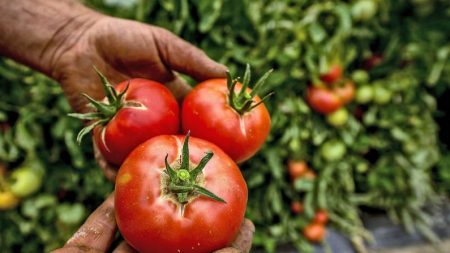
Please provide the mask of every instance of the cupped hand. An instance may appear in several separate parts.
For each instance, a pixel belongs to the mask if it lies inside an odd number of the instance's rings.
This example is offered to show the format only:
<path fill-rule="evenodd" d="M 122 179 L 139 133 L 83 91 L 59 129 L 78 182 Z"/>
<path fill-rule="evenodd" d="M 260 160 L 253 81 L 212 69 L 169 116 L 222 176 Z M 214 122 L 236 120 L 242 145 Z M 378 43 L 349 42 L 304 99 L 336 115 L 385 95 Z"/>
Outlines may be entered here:
<path fill-rule="evenodd" d="M 91 13 L 78 18 L 79 28 L 61 39 L 58 46 L 53 55 L 51 76 L 60 82 L 72 108 L 77 112 L 86 112 L 88 100 L 82 96 L 83 92 L 96 99 L 102 99 L 104 95 L 102 85 L 92 66 L 96 66 L 113 84 L 127 79 L 140 77 L 158 81 L 166 85 L 179 100 L 190 90 L 190 86 L 178 76 L 176 72 L 188 75 L 198 81 L 212 78 L 225 77 L 226 67 L 217 63 L 209 58 L 204 52 L 168 31 L 161 28 L 133 21 L 110 17 L 95 13 Z M 106 162 L 97 150 L 95 157 L 109 180 L 114 180 L 117 169 Z"/>
<path fill-rule="evenodd" d="M 108 252 L 110 251 L 114 253 L 130 253 L 137 252 L 123 240 L 115 249 L 111 249 L 111 247 L 117 227 L 114 214 L 114 194 L 112 193 L 101 206 L 100 206 L 90 215 L 86 221 L 72 237 L 67 242 L 64 247 L 51 252 L 54 253 L 93 253 Z M 244 220 L 238 235 L 233 243 L 229 247 L 213 252 L 216 253 L 246 253 L 250 251 L 253 234 L 255 229 L 253 224 L 248 220 Z"/>

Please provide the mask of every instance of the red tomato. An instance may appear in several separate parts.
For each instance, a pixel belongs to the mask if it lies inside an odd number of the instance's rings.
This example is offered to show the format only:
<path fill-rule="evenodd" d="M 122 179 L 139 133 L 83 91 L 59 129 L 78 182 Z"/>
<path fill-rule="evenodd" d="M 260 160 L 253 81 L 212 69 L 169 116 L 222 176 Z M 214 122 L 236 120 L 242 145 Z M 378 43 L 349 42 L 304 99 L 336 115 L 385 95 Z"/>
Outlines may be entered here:
<path fill-rule="evenodd" d="M 310 106 L 316 111 L 321 113 L 326 114 L 333 112 L 339 109 L 343 104 L 343 102 L 339 96 L 332 90 L 325 88 L 310 86 L 308 89 L 307 96 L 306 98 Z"/>
<path fill-rule="evenodd" d="M 190 131 L 192 135 L 212 142 L 217 145 L 231 157 L 235 161 L 239 163 L 251 158 L 258 151 L 265 141 L 269 133 L 271 121 L 270 116 L 264 104 L 260 104 L 249 111 L 242 113 L 238 113 L 230 104 L 230 93 L 227 84 L 227 79 L 210 79 L 199 84 L 185 97 L 182 108 L 182 127 L 184 132 Z M 233 91 L 239 94 L 242 88 L 242 83 L 237 83 Z M 256 95 L 251 103 L 256 104 L 262 100 Z M 252 90 L 247 88 L 246 93 L 249 94 Z"/>
<path fill-rule="evenodd" d="M 324 239 L 325 235 L 325 229 L 324 225 L 315 223 L 312 223 L 308 225 L 303 229 L 303 234 L 305 238 L 312 242 L 320 242 Z"/>
<path fill-rule="evenodd" d="M 321 210 L 317 211 L 314 217 L 314 222 L 316 223 L 325 225 L 328 221 L 328 215 L 326 211 L 324 210 Z"/>
<path fill-rule="evenodd" d="M 344 84 L 344 85 L 336 87 L 334 90 L 336 94 L 340 97 L 344 104 L 348 103 L 352 101 L 355 95 L 355 87 L 353 82 L 351 81 L 346 81 Z"/>
<path fill-rule="evenodd" d="M 308 167 L 305 161 L 297 161 L 291 160 L 289 161 L 288 162 L 288 170 L 291 180 L 296 180 L 296 179 L 301 177 L 308 171 Z"/>
<path fill-rule="evenodd" d="M 107 161 L 116 165 L 121 165 L 129 153 L 137 146 L 152 137 L 164 134 L 177 134 L 179 130 L 179 108 L 176 100 L 169 90 L 161 84 L 156 82 L 144 79 L 131 79 L 115 86 L 115 90 L 119 93 L 124 91 L 129 82 L 129 86 L 124 98 L 124 103 L 134 103 L 129 106 L 126 105 L 119 109 L 113 118 L 104 126 L 97 126 L 94 130 L 94 140 L 97 146 Z"/>
<path fill-rule="evenodd" d="M 140 252 L 166 253 L 173 252 L 209 253 L 225 247 L 234 240 L 243 221 L 247 200 L 247 188 L 243 177 L 235 162 L 219 148 L 210 142 L 195 138 L 190 138 L 187 156 L 185 151 L 184 136 L 162 135 L 151 139 L 137 147 L 128 157 L 121 167 L 116 178 L 115 198 L 116 218 L 118 226 L 123 236 L 130 245 Z M 196 184 L 223 199 L 225 203 L 200 195 L 191 185 Z M 201 164 L 205 166 L 198 176 L 194 176 L 194 169 Z M 210 152 L 214 153 L 210 160 L 206 159 Z M 170 170 L 165 166 L 165 156 L 168 165 Z M 188 191 L 180 191 L 188 188 Z"/>
<path fill-rule="evenodd" d="M 332 64 L 328 71 L 328 72 L 321 75 L 320 78 L 322 81 L 328 84 L 332 84 L 338 81 L 342 76 L 343 71 L 341 66 L 337 64 Z"/>
<path fill-rule="evenodd" d="M 375 67 L 376 67 L 381 64 L 384 59 L 383 60 L 383 55 L 377 53 L 375 54 L 374 54 L 363 61 L 363 68 L 367 70 L 369 70 Z"/>
<path fill-rule="evenodd" d="M 301 202 L 297 201 L 293 201 L 291 204 L 291 210 L 294 214 L 298 214 L 302 212 L 303 212 L 304 208 Z"/>

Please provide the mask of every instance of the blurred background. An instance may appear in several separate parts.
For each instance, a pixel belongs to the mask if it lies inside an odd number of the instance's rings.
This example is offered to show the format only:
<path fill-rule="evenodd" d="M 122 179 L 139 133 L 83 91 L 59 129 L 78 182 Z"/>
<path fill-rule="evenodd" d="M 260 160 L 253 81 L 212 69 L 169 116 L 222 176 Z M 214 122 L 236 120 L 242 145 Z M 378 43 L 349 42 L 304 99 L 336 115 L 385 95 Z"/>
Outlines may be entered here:
<path fill-rule="evenodd" d="M 268 80 L 263 93 L 276 92 L 266 103 L 272 116 L 272 129 L 268 141 L 256 157 L 240 166 L 248 183 L 249 201 L 246 216 L 254 222 L 257 228 L 254 240 L 254 250 L 262 252 L 366 252 L 367 248 L 375 251 L 404 246 L 411 252 L 418 243 L 445 241 L 448 235 L 450 179 L 450 63 L 450 3 L 445 0 L 382 0 L 326 1 L 290 0 L 278 1 L 226 0 L 205 1 L 183 0 L 88 0 L 84 4 L 107 14 L 165 27 L 204 50 L 210 57 L 228 66 L 232 73 L 242 76 L 246 63 L 250 63 L 255 76 L 259 76 L 272 67 L 274 72 Z M 58 84 L 39 73 L 5 58 L 0 59 L 0 209 L 0 252 L 46 252 L 61 246 L 113 189 L 113 184 L 106 180 L 94 161 L 90 139 L 77 146 L 75 138 L 83 124 L 67 115 L 71 110 Z M 334 114 L 324 115 L 309 105 L 306 98 L 308 87 L 323 85 L 323 75 L 337 66 L 342 70 L 342 80 L 354 90 L 355 96 Z M 325 215 L 326 240 L 305 235 L 305 227 L 317 221 L 318 212 Z M 7 183 L 15 188 L 15 196 L 4 190 Z M 419 252 L 433 252 L 430 247 Z"/>

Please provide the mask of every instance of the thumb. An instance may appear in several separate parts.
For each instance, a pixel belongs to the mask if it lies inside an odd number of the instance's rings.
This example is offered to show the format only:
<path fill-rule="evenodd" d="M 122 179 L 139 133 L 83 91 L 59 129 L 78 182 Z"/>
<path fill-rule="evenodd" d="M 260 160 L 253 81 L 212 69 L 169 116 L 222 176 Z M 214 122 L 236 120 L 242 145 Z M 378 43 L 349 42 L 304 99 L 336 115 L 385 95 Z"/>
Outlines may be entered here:
<path fill-rule="evenodd" d="M 162 61 L 168 68 L 190 76 L 199 82 L 207 79 L 225 77 L 227 68 L 223 65 L 216 62 L 211 59 L 201 50 L 165 29 L 157 27 L 153 27 L 155 30 L 155 42 Z"/>

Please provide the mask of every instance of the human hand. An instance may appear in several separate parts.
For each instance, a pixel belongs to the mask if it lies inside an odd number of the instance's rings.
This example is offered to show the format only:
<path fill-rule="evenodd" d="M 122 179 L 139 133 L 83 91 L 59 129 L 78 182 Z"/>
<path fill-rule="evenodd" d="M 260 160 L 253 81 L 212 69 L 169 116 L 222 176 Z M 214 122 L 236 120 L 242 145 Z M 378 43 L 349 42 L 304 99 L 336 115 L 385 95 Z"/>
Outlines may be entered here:
<path fill-rule="evenodd" d="M 161 28 L 127 20 L 110 17 L 95 13 L 91 13 L 81 17 L 77 22 L 80 28 L 73 31 L 65 38 L 63 34 L 58 35 L 58 40 L 63 42 L 59 48 L 53 51 L 51 75 L 62 84 L 65 94 L 74 110 L 78 112 L 85 112 L 88 101 L 80 94 L 85 93 L 96 99 L 102 99 L 104 95 L 101 83 L 92 66 L 96 65 L 112 83 L 117 83 L 130 78 L 141 77 L 158 81 L 165 84 L 179 100 L 191 89 L 174 71 L 180 72 L 188 75 L 199 81 L 212 78 L 224 77 L 226 68 L 207 57 L 205 53 L 166 30 Z M 110 180 L 114 180 L 117 169 L 106 162 L 96 149 L 95 156 L 106 176 Z"/>
<path fill-rule="evenodd" d="M 124 241 L 119 244 L 115 249 L 110 249 L 117 227 L 114 214 L 114 193 L 112 193 L 101 206 L 100 206 L 90 215 L 86 221 L 72 237 L 67 242 L 64 247 L 51 252 L 54 253 L 79 253 L 84 252 L 97 253 L 111 251 L 114 253 L 129 253 L 136 252 L 133 248 Z M 251 221 L 246 219 L 243 223 L 239 232 L 235 240 L 231 245 L 232 246 L 213 252 L 216 253 L 246 253 L 250 251 L 253 235 L 255 228 Z"/>

